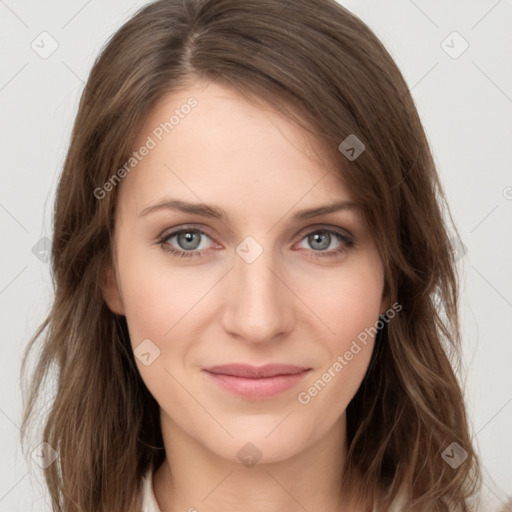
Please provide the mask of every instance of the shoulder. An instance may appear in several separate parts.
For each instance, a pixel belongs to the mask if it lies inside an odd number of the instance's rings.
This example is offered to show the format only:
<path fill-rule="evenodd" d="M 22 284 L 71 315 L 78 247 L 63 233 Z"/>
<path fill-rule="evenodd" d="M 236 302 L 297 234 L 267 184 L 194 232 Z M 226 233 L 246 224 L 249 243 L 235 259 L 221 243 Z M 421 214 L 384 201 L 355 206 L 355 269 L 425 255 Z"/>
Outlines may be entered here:
<path fill-rule="evenodd" d="M 490 488 L 490 486 L 484 485 L 481 491 L 477 493 L 468 499 L 468 504 L 471 510 L 481 512 L 505 512 L 512 511 L 512 497 L 508 497 L 501 491 L 502 496 L 498 497 L 499 492 L 493 492 Z M 397 495 L 393 501 L 389 510 L 389 512 L 406 512 L 411 499 L 409 493 L 402 489 Z M 379 512 L 375 507 L 371 512 Z"/>
<path fill-rule="evenodd" d="M 142 512 L 160 512 L 160 510 L 153 491 L 153 478 L 152 471 L 153 470 L 149 469 L 144 476 L 142 482 Z"/>
<path fill-rule="evenodd" d="M 142 482 L 142 512 L 161 512 L 155 497 L 153 489 L 153 476 L 152 471 L 150 468 L 144 476 Z M 392 507 L 389 512 L 402 512 L 406 503 L 406 496 L 404 492 L 400 492 L 393 502 Z M 373 512 L 377 512 L 374 508 Z"/>
<path fill-rule="evenodd" d="M 142 507 L 141 512 L 161 512 L 155 497 L 153 490 L 153 475 L 150 468 L 144 476 L 142 482 Z M 502 499 L 497 501 L 489 494 L 487 496 L 485 492 L 475 498 L 473 505 L 482 512 L 505 512 L 512 503 L 512 498 L 506 505 Z M 397 494 L 397 495 L 391 506 L 390 512 L 402 512 L 406 510 L 407 498 L 407 493 L 403 490 Z M 505 506 L 500 509 L 500 504 Z M 372 512 L 378 512 L 375 508 Z"/>

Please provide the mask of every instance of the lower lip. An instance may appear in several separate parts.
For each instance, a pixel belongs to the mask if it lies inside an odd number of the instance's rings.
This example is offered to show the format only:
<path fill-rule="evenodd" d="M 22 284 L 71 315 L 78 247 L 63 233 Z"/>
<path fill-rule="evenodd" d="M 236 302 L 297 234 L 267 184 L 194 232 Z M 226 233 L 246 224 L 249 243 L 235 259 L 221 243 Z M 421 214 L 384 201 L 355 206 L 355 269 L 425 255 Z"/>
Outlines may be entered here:
<path fill-rule="evenodd" d="M 280 375 L 272 377 L 260 378 L 246 378 L 221 374 L 217 374 L 206 372 L 209 375 L 217 382 L 220 387 L 245 398 L 254 399 L 259 399 L 273 397 L 290 389 L 297 385 L 305 376 L 310 370 L 306 370 L 300 374 L 286 375 Z"/>

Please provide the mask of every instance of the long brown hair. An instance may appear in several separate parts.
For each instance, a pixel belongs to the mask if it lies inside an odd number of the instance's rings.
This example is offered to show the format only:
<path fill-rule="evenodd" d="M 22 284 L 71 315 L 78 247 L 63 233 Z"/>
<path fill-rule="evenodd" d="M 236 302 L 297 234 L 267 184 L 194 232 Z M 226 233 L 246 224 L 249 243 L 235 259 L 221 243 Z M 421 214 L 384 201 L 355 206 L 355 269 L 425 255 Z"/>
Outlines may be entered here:
<path fill-rule="evenodd" d="M 398 302 L 403 310 L 380 330 L 367 374 L 347 410 L 348 457 L 341 488 L 356 489 L 380 510 L 386 510 L 401 489 L 405 489 L 407 511 L 469 511 L 480 480 L 479 463 L 472 445 L 462 392 L 455 372 L 460 366 L 460 342 L 458 316 L 458 279 L 449 237 L 456 234 L 416 108 L 401 73 L 381 42 L 363 22 L 332 0 L 260 0 L 256 2 L 233 0 L 161 0 L 144 7 L 113 36 L 95 63 L 83 92 L 56 197 L 51 261 L 55 297 L 50 313 L 28 345 L 21 372 L 26 375 L 28 358 L 39 338 L 41 345 L 26 394 L 23 428 L 27 429 L 38 413 L 38 400 L 44 397 L 44 384 L 55 377 L 55 388 L 39 441 L 48 442 L 60 456 L 44 472 L 55 511 L 135 511 L 140 504 L 141 478 L 148 469 L 156 469 L 165 457 L 159 421 L 159 407 L 143 383 L 134 361 L 125 318 L 112 313 L 103 301 L 101 285 L 105 269 L 112 264 L 112 240 L 117 187 L 99 199 L 96 193 L 130 157 L 138 130 L 160 98 L 198 80 L 217 81 L 242 91 L 246 97 L 262 101 L 300 125 L 323 143 L 338 172 L 364 210 L 385 267 L 385 288 L 391 303 Z M 363 154 L 351 160 L 337 148 L 351 134 L 366 145 Z M 456 442 L 467 457 L 456 469 L 446 462 L 446 449 L 451 456 Z"/>

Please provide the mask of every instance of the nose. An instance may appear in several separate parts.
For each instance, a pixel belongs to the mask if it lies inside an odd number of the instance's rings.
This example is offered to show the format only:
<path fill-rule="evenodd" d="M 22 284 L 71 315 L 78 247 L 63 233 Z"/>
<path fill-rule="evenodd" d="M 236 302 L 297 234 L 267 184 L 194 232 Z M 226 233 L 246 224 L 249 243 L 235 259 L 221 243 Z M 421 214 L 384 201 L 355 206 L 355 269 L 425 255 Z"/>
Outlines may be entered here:
<path fill-rule="evenodd" d="M 294 321 L 293 294 L 286 286 L 286 275 L 283 268 L 279 266 L 272 256 L 272 250 L 265 250 L 256 260 L 249 263 L 235 253 L 234 267 L 227 278 L 226 287 L 226 308 L 223 315 L 223 327 L 229 334 L 252 344 L 260 344 L 274 341 L 291 331 Z"/>

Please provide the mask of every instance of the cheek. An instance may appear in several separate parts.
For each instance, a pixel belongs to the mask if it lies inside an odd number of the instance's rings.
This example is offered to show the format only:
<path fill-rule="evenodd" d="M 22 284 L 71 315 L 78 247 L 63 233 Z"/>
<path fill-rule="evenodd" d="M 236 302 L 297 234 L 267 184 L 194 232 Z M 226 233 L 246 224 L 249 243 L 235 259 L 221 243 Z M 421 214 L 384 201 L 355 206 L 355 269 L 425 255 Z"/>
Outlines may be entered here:
<path fill-rule="evenodd" d="M 333 349 L 345 351 L 350 345 L 351 341 L 367 328 L 374 326 L 378 319 L 381 308 L 383 287 L 383 273 L 380 262 L 374 258 L 366 258 L 340 269 L 336 274 L 327 276 L 301 292 L 306 299 L 305 301 L 322 321 L 326 328 L 325 342 Z"/>
<path fill-rule="evenodd" d="M 308 303 L 321 319 L 325 327 L 321 340 L 325 355 L 324 364 L 301 389 L 302 395 L 297 396 L 300 404 L 307 405 L 308 414 L 313 417 L 317 414 L 324 414 L 333 420 L 344 410 L 357 391 L 367 370 L 374 346 L 375 328 L 381 308 L 383 285 L 383 275 L 378 262 L 373 259 L 367 261 L 365 265 L 346 267 L 340 272 L 336 279 L 325 280 L 324 285 L 311 288 L 307 295 Z"/>
<path fill-rule="evenodd" d="M 140 375 L 150 391 L 161 404 L 171 395 L 180 396 L 180 386 L 172 379 L 172 375 L 181 381 L 187 361 L 187 355 L 206 327 L 204 317 L 208 301 L 204 299 L 219 277 L 196 266 L 192 280 L 190 268 L 180 268 L 169 263 L 167 254 L 158 246 L 148 248 L 130 248 L 120 240 L 117 263 L 120 277 L 123 301 L 131 343 Z M 143 357 L 138 356 L 148 353 L 151 355 Z"/>
<path fill-rule="evenodd" d="M 136 363 L 140 374 L 147 387 L 159 404 L 170 407 L 166 402 L 173 396 L 174 404 L 182 402 L 180 388 L 172 376 L 176 376 L 181 382 L 181 378 L 175 371 L 175 367 L 180 368 L 184 361 L 190 336 L 186 336 L 185 331 L 194 312 L 194 305 L 205 291 L 197 282 L 186 281 L 183 274 L 166 264 L 164 256 L 156 252 L 161 250 L 158 246 L 153 253 L 157 257 L 148 258 L 147 253 L 144 257 L 135 250 L 128 252 L 121 243 L 119 252 L 118 269 L 121 280 L 122 295 L 128 329 Z"/>
<path fill-rule="evenodd" d="M 119 273 L 121 277 L 123 302 L 127 321 L 134 348 L 142 340 L 148 338 L 161 342 L 171 335 L 171 331 L 188 315 L 208 289 L 209 280 L 198 275 L 194 279 L 190 279 L 190 270 L 176 268 L 166 264 L 166 256 L 163 250 L 159 247 L 152 248 L 150 258 L 147 254 L 138 254 L 136 250 L 131 252 L 123 251 L 121 244 L 118 263 Z"/>

